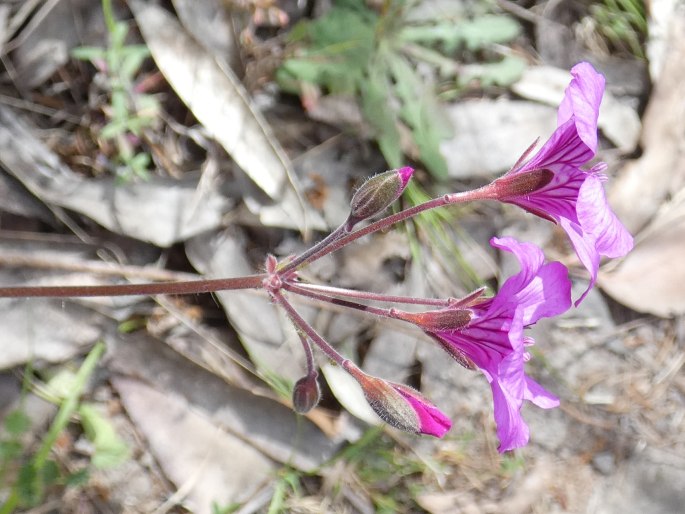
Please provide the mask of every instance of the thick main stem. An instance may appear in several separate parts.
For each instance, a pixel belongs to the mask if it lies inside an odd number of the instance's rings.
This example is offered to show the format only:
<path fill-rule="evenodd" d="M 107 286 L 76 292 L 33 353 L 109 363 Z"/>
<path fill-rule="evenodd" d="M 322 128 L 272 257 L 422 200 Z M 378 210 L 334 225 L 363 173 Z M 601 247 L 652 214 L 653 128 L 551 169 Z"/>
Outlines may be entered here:
<path fill-rule="evenodd" d="M 138 284 L 125 284 L 90 286 L 30 286 L 0 287 L 0 297 L 83 297 L 106 296 L 153 295 L 162 294 L 179 295 L 205 293 L 226 290 L 249 289 L 262 288 L 262 282 L 266 277 L 265 273 L 241 277 L 187 281 Z"/>

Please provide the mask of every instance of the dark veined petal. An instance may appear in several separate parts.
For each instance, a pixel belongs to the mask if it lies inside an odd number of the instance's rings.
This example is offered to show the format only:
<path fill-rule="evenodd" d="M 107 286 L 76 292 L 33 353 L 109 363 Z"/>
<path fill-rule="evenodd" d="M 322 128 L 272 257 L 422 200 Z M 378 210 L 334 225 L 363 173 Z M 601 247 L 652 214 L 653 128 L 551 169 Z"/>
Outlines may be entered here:
<path fill-rule="evenodd" d="M 605 80 L 603 76 L 595 71 L 591 64 L 582 61 L 571 69 L 572 80 L 558 109 L 557 125 L 560 126 L 573 117 L 579 137 L 594 154 L 597 147 L 597 121 L 600 107 L 605 87 Z"/>

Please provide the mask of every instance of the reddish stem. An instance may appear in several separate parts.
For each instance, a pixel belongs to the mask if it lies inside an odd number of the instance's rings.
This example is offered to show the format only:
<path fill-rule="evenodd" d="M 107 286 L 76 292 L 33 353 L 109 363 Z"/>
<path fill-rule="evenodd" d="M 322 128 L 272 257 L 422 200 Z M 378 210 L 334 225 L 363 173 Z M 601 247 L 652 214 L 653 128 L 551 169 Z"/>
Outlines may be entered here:
<path fill-rule="evenodd" d="M 330 241 L 317 252 L 307 251 L 307 256 L 304 260 L 301 256 L 280 268 L 279 273 L 284 274 L 300 267 L 304 264 L 310 263 L 341 248 L 366 235 L 389 227 L 425 211 L 444 206 L 477 200 L 496 199 L 496 193 L 491 183 L 475 190 L 441 196 L 379 220 L 357 230 Z"/>
<path fill-rule="evenodd" d="M 299 282 L 295 284 L 299 289 L 306 290 L 330 296 L 337 296 L 355 298 L 361 300 L 367 300 L 384 302 L 389 303 L 397 303 L 446 307 L 450 306 L 458 300 L 453 298 L 447 299 L 418 298 L 413 297 L 388 295 L 364 291 L 360 291 L 315 284 L 303 283 Z"/>
<path fill-rule="evenodd" d="M 266 274 L 259 274 L 241 277 L 187 281 L 137 284 L 127 284 L 88 286 L 30 286 L 0 287 L 0 297 L 78 297 L 111 296 L 148 295 L 167 294 L 176 295 L 204 293 L 225 290 L 250 289 L 256 289 L 261 288 Z"/>
<path fill-rule="evenodd" d="M 394 318 L 390 309 L 383 309 L 333 297 L 323 294 L 317 293 L 300 287 L 294 284 L 285 282 L 282 288 L 299 295 L 337 305 L 358 310 L 382 317 L 390 318 Z"/>
<path fill-rule="evenodd" d="M 328 357 L 340 366 L 346 359 L 339 354 L 333 347 L 324 340 L 308 322 L 304 319 L 288 301 L 279 290 L 269 291 L 273 299 L 284 308 L 288 316 L 295 325 L 301 331 L 325 353 Z"/>

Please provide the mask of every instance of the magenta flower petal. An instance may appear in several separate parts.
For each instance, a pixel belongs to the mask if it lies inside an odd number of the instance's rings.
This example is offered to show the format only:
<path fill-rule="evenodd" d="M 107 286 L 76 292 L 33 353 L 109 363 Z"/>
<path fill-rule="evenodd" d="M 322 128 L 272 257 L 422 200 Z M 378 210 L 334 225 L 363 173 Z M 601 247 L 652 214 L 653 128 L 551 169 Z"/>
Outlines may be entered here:
<path fill-rule="evenodd" d="M 402 384 L 390 383 L 393 388 L 408 402 L 419 417 L 419 424 L 418 433 L 431 435 L 436 437 L 441 438 L 448 432 L 452 425 L 451 420 L 436 407 L 415 390 Z"/>
<path fill-rule="evenodd" d="M 599 110 L 605 86 L 605 78 L 596 72 L 590 63 L 583 62 L 578 64 L 571 69 L 572 80 L 558 109 L 557 122 L 558 127 L 573 118 L 578 136 L 594 154 L 597 147 L 597 122 Z"/>
<path fill-rule="evenodd" d="M 463 354 L 479 368 L 491 385 L 494 407 L 494 413 L 500 445 L 499 451 L 504 452 L 524 445 L 528 442 L 529 430 L 520 413 L 524 399 L 544 408 L 558 406 L 558 399 L 524 374 L 524 367 L 526 359 L 525 346 L 534 343 L 530 338 L 524 338 L 524 328 L 533 324 L 541 318 L 557 315 L 567 310 L 571 304 L 570 292 L 571 286 L 566 268 L 558 263 L 544 263 L 543 251 L 529 243 L 520 243 L 512 238 L 493 238 L 491 245 L 514 254 L 520 262 L 521 271 L 507 279 L 495 297 L 467 307 L 472 316 L 466 325 L 453 330 L 425 330 L 431 335 L 452 355 Z"/>
<path fill-rule="evenodd" d="M 521 271 L 505 281 L 498 294 L 492 301 L 497 305 L 506 303 L 508 310 L 516 309 L 522 312 L 522 322 L 526 327 L 533 324 L 543 317 L 553 317 L 566 311 L 570 306 L 570 285 L 567 269 L 561 264 L 557 262 L 544 264 L 544 254 L 540 248 L 530 243 L 521 243 L 510 237 L 492 238 L 491 243 L 493 247 L 513 253 L 520 263 Z"/>
<path fill-rule="evenodd" d="M 581 187 L 578 196 L 577 212 L 578 220 L 584 232 L 592 236 L 597 250 L 600 254 L 612 258 L 617 258 L 625 255 L 633 248 L 633 238 L 610 209 L 608 205 L 602 183 L 597 175 L 589 175 Z"/>
<path fill-rule="evenodd" d="M 590 285 L 576 304 L 582 300 L 596 281 L 601 255 L 612 258 L 624 256 L 632 249 L 633 239 L 608 206 L 602 185 L 602 176 L 596 171 L 579 169 L 595 156 L 597 145 L 597 120 L 604 87 L 604 78 L 588 63 L 580 63 L 571 70 L 573 77 L 558 111 L 558 128 L 540 150 L 529 162 L 498 179 L 492 184 L 495 194 L 500 201 L 515 204 L 532 213 L 558 223 L 567 234 L 580 261 L 590 274 Z"/>

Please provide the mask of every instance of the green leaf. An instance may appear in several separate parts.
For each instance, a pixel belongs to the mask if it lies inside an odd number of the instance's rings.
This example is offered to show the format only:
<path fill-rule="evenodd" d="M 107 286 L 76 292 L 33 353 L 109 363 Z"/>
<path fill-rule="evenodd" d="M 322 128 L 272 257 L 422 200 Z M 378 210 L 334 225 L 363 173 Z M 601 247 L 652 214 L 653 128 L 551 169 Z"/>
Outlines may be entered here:
<path fill-rule="evenodd" d="M 120 69 L 118 71 L 125 80 L 130 83 L 135 75 L 137 74 L 143 62 L 149 57 L 150 53 L 149 49 L 143 45 L 131 45 L 125 47 L 122 52 L 122 60 Z"/>
<path fill-rule="evenodd" d="M 335 6 L 324 16 L 308 25 L 308 35 L 312 43 L 312 49 L 325 49 L 328 55 L 345 54 L 350 58 L 355 58 L 366 63 L 373 53 L 375 46 L 375 27 L 379 17 L 372 11 L 368 9 L 359 10 Z"/>
<path fill-rule="evenodd" d="M 375 135 L 380 149 L 389 165 L 393 168 L 397 168 L 401 166 L 403 160 L 398 127 L 398 116 L 390 104 L 388 92 L 392 90 L 392 86 L 381 63 L 370 67 L 367 81 L 362 85 L 361 92 L 362 110 L 366 119 L 375 131 Z"/>
<path fill-rule="evenodd" d="M 423 43 L 429 45 L 440 43 L 443 44 L 448 52 L 455 50 L 462 40 L 460 36 L 458 28 L 459 26 L 452 22 L 440 22 L 433 24 L 412 25 L 402 28 L 398 35 L 398 39 L 403 42 L 416 43 Z"/>
<path fill-rule="evenodd" d="M 515 56 L 507 56 L 502 61 L 494 63 L 488 63 L 480 65 L 475 65 L 469 68 L 470 72 L 464 74 L 459 77 L 459 84 L 464 85 L 475 79 L 479 80 L 482 87 L 496 86 L 507 87 L 520 79 L 527 66 L 527 62 L 523 59 Z"/>
<path fill-rule="evenodd" d="M 86 468 L 71 473 L 67 476 L 65 481 L 65 485 L 75 487 L 79 486 L 84 485 L 88 482 L 90 474 L 88 469 Z"/>
<path fill-rule="evenodd" d="M 130 450 L 124 441 L 119 437 L 110 420 L 100 413 L 99 409 L 91 403 L 84 403 L 79 406 L 78 412 L 87 437 L 94 444 L 95 450 L 92 460 L 93 465 L 98 468 L 112 467 L 120 464 L 126 460 L 130 454 Z"/>
<path fill-rule="evenodd" d="M 132 116 L 125 121 L 125 124 L 128 131 L 138 136 L 141 134 L 142 130 L 150 126 L 154 122 L 154 118 L 147 116 Z"/>
<path fill-rule="evenodd" d="M 12 436 L 19 436 L 28 431 L 31 425 L 31 421 L 27 414 L 20 410 L 14 410 L 5 417 L 4 424 L 7 433 Z"/>
<path fill-rule="evenodd" d="M 54 460 L 50 459 L 51 460 L 47 460 L 41 470 L 41 475 L 42 483 L 44 487 L 49 487 L 55 484 L 59 481 L 61 475 L 59 466 Z"/>
<path fill-rule="evenodd" d="M 146 175 L 148 167 L 150 163 L 150 156 L 146 153 L 142 152 L 133 156 L 126 164 L 133 170 L 135 174 L 141 176 Z"/>
<path fill-rule="evenodd" d="M 520 25 L 513 19 L 507 16 L 499 15 L 485 15 L 473 19 L 462 24 L 457 29 L 468 50 L 476 50 L 492 44 L 509 42 L 518 36 L 521 31 Z"/>
<path fill-rule="evenodd" d="M 296 80 L 317 84 L 320 82 L 320 78 L 323 68 L 321 64 L 309 59 L 299 58 L 301 59 L 289 59 L 283 63 L 280 69 L 287 73 Z"/>
<path fill-rule="evenodd" d="M 112 118 L 116 120 L 124 120 L 128 118 L 129 114 L 129 109 L 128 96 L 125 90 L 121 86 L 113 88 L 111 96 Z"/>
<path fill-rule="evenodd" d="M 298 39 L 308 40 L 308 49 L 300 51 L 297 56 L 286 60 L 281 67 L 279 83 L 283 84 L 290 90 L 297 90 L 293 81 L 301 81 L 319 85 L 326 89 L 332 94 L 354 94 L 357 89 L 366 68 L 376 49 L 376 39 L 375 28 L 379 17 L 357 0 L 339 2 L 324 16 L 313 22 L 297 24 Z"/>
<path fill-rule="evenodd" d="M 242 504 L 237 502 L 229 504 L 225 506 L 222 506 L 216 502 L 212 502 L 211 508 L 212 510 L 212 514 L 231 514 L 235 512 L 241 508 Z"/>
<path fill-rule="evenodd" d="M 128 129 L 127 124 L 127 120 L 114 120 L 107 124 L 101 129 L 100 133 L 100 137 L 107 140 L 113 139 L 122 134 L 126 133 Z"/>
<path fill-rule="evenodd" d="M 0 441 L 0 460 L 4 462 L 13 460 L 17 458 L 21 455 L 23 449 L 21 443 L 17 441 Z"/>
<path fill-rule="evenodd" d="M 71 54 L 73 58 L 81 60 L 87 60 L 92 61 L 106 58 L 107 49 L 96 47 L 84 46 L 72 49 Z"/>
<path fill-rule="evenodd" d="M 452 128 L 449 121 L 444 114 L 431 88 L 425 84 L 416 74 L 414 69 L 404 57 L 398 55 L 394 55 L 388 59 L 396 92 L 401 102 L 400 114 L 402 118 L 410 127 L 413 139 L 419 150 L 420 158 L 436 178 L 443 179 L 447 177 L 447 164 L 439 149 L 440 142 L 453 134 Z"/>
<path fill-rule="evenodd" d="M 118 50 L 124 47 L 126 37 L 128 33 L 128 26 L 125 22 L 121 21 L 117 21 L 114 25 L 113 29 L 110 34 L 110 45 L 113 49 Z"/>
<path fill-rule="evenodd" d="M 35 505 L 41 501 L 40 487 L 38 483 L 36 469 L 33 462 L 28 462 L 21 467 L 18 475 L 16 484 L 15 486 L 21 502 L 24 505 Z"/>

